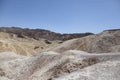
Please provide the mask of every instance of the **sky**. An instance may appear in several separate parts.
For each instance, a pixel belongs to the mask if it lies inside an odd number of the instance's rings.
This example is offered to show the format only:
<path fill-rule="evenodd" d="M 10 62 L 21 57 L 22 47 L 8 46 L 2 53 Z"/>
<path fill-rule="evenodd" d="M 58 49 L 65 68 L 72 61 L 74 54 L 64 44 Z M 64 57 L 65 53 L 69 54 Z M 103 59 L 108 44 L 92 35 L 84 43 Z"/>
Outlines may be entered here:
<path fill-rule="evenodd" d="M 12 26 L 24 28 L 28 28 L 37 29 L 35 28 L 45 29 L 60 33 L 80 33 L 89 32 L 98 33 L 104 30 L 109 29 L 120 29 L 120 0 L 0 0 L 0 27 L 10 27 Z"/>

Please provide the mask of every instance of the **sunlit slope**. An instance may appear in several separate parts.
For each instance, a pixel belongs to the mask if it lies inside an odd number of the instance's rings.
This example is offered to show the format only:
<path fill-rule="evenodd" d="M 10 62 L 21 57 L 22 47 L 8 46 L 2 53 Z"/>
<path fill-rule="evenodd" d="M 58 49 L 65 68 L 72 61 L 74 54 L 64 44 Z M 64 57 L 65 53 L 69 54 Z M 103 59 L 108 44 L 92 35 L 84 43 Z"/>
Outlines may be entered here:
<path fill-rule="evenodd" d="M 40 52 L 49 50 L 51 48 L 56 46 L 57 45 L 58 45 L 57 41 L 49 41 L 44 39 L 38 40 L 37 40 L 30 38 L 19 38 L 14 34 L 10 34 L 1 32 L 0 35 L 0 52 L 14 52 L 21 55 L 30 55 Z"/>
<path fill-rule="evenodd" d="M 91 35 L 86 37 L 80 38 L 69 40 L 63 43 L 59 46 L 52 50 L 59 52 L 63 52 L 67 50 L 81 50 L 86 51 L 91 53 L 100 52 L 98 53 L 111 52 L 120 52 L 120 29 L 115 29 L 117 30 L 108 30 L 104 31 L 101 33 L 95 35 Z"/>

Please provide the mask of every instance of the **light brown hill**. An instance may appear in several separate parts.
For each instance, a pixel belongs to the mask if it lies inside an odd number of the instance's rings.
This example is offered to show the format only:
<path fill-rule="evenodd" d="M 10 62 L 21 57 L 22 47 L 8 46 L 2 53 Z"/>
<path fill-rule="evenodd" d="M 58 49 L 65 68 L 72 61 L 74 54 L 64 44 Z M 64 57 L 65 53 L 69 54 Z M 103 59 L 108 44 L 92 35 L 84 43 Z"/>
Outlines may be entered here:
<path fill-rule="evenodd" d="M 51 48 L 56 46 L 57 44 L 58 46 L 58 42 L 56 41 L 49 41 L 44 39 L 38 40 L 37 40 L 30 38 L 19 38 L 14 34 L 10 34 L 2 32 L 0 32 L 0 52 L 14 52 L 21 55 L 30 55 L 41 52 L 49 50 Z"/>
<path fill-rule="evenodd" d="M 80 38 L 69 40 L 63 43 L 59 46 L 52 50 L 59 52 L 63 52 L 67 50 L 75 50 L 73 49 L 77 50 L 81 50 L 86 51 L 91 53 L 100 52 L 98 53 L 111 52 L 120 52 L 120 31 L 119 29 L 117 30 L 110 30 L 104 31 L 101 33 L 95 35 L 91 35 L 86 37 Z"/>
<path fill-rule="evenodd" d="M 40 52 L 52 50 L 58 52 L 62 53 L 67 50 L 81 50 L 86 51 L 91 53 L 100 52 L 98 53 L 111 52 L 120 52 L 120 31 L 119 29 L 117 30 L 108 30 L 104 31 L 101 33 L 95 35 L 91 35 L 86 37 L 73 39 L 66 41 L 63 43 L 60 41 L 51 41 L 43 39 L 37 40 L 36 40 L 32 38 L 24 37 L 26 38 L 19 38 L 14 34 L 10 33 L 8 34 L 9 33 L 0 32 L 0 52 L 6 52 L 6 51 L 10 52 L 14 52 L 18 54 L 25 55 L 30 55 Z"/>

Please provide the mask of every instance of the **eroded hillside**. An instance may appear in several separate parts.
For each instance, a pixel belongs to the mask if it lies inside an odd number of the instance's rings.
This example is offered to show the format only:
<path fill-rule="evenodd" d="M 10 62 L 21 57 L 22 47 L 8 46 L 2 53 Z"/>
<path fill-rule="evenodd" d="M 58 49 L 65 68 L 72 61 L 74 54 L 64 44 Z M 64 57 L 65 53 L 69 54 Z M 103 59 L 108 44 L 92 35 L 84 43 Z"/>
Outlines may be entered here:
<path fill-rule="evenodd" d="M 92 35 L 80 38 L 77 38 L 65 41 L 66 42 L 59 40 L 50 40 L 42 38 L 42 39 L 37 40 L 33 38 L 27 37 L 18 37 L 18 35 L 12 33 L 0 32 L 0 80 L 120 80 L 120 29 L 115 29 L 117 30 L 107 30 L 95 35 Z M 32 55 L 30 56 L 25 56 L 27 55 Z"/>
<path fill-rule="evenodd" d="M 41 52 L 46 51 L 53 49 L 62 43 L 66 40 L 72 39 L 75 38 L 82 37 L 90 35 L 92 35 L 92 33 L 86 33 L 70 34 L 63 34 L 52 32 L 48 30 L 38 29 L 25 29 L 14 27 L 0 27 L 0 52 L 4 52 L 8 51 L 10 52 L 14 52 L 21 55 L 30 55 Z"/>
<path fill-rule="evenodd" d="M 27 56 L 21 56 L 14 53 L 9 53 L 11 52 L 5 53 L 0 53 L 0 75 L 0 80 L 97 80 L 119 80 L 120 78 L 120 53 L 110 53 L 98 54 L 100 53 L 94 54 L 96 53 L 92 54 L 86 52 L 73 50 L 68 51 L 64 52 L 64 54 L 53 52 L 52 51 L 46 52 L 41 53 L 34 56 L 29 57 Z"/>
<path fill-rule="evenodd" d="M 50 49 L 55 47 L 60 44 L 60 41 L 52 41 L 44 39 L 38 40 L 37 40 L 30 38 L 21 38 L 17 37 L 17 35 L 11 33 L 10 35 L 10 33 L 0 32 L 0 52 L 14 52 L 21 55 L 33 55 L 33 54 L 49 50 Z"/>
<path fill-rule="evenodd" d="M 99 52 L 97 53 L 101 53 L 108 52 L 106 53 L 111 52 L 120 52 L 120 29 L 117 29 L 113 30 L 108 30 L 104 31 L 101 33 L 95 35 L 91 35 L 86 37 L 80 38 L 69 40 L 63 43 L 59 46 L 52 50 L 59 52 L 63 52 L 67 50 L 72 50 L 70 49 L 75 50 L 73 49 L 77 50 L 81 50 L 86 51 L 92 53 Z"/>

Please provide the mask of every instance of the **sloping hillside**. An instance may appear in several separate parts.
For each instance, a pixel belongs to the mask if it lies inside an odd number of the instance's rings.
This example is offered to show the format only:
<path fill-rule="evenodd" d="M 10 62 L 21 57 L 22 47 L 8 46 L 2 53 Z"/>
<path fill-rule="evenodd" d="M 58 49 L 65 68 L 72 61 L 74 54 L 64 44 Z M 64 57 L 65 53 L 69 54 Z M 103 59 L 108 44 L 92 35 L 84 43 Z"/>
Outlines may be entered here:
<path fill-rule="evenodd" d="M 81 34 L 83 33 L 77 34 L 63 34 L 52 32 L 47 30 L 39 29 L 25 29 L 13 27 L 0 27 L 0 52 L 14 52 L 21 55 L 33 55 L 33 54 L 41 52 L 50 50 L 62 43 L 63 43 L 64 40 L 66 40 L 78 37 L 82 37 L 87 36 L 93 34 L 91 33 L 85 33 Z"/>
<path fill-rule="evenodd" d="M 21 38 L 17 37 L 17 35 L 10 33 L 0 32 L 0 52 L 14 52 L 21 55 L 33 55 L 33 54 L 49 50 L 50 49 L 53 47 L 54 47 L 60 44 L 59 41 L 51 41 L 44 39 L 37 40 L 30 38 Z"/>
<path fill-rule="evenodd" d="M 117 30 L 107 30 L 95 35 L 92 35 L 80 38 L 72 39 L 64 42 L 60 40 L 57 40 L 51 41 L 43 38 L 39 40 L 33 39 L 35 38 L 25 37 L 18 37 L 18 35 L 13 33 L 9 33 L 3 32 L 0 33 L 0 80 L 120 80 L 120 29 L 115 29 Z M 32 55 L 30 56 L 25 56 L 27 55 Z M 22 55 L 17 55 L 20 54 Z"/>
<path fill-rule="evenodd" d="M 20 56 L 13 53 L 0 53 L 0 59 L 2 58 L 1 62 L 0 63 L 0 80 L 97 80 L 119 80 L 120 78 L 120 71 L 119 73 L 120 67 L 120 53 L 115 53 L 117 54 L 112 53 L 108 53 L 100 54 L 99 53 L 95 54 L 90 54 L 86 52 L 73 50 L 72 51 L 68 51 L 63 54 L 58 53 L 50 51 L 51 52 L 44 52 L 40 54 L 35 55 L 30 57 Z M 8 55 L 10 56 L 7 56 Z"/>
<path fill-rule="evenodd" d="M 29 36 L 20 37 L 19 38 L 17 34 L 12 33 L 0 32 L 0 52 L 4 52 L 9 51 L 17 53 L 17 54 L 28 55 L 34 54 L 40 52 L 53 50 L 54 51 L 62 53 L 67 50 L 81 50 L 86 51 L 91 53 L 100 52 L 98 53 L 111 52 L 120 52 L 120 29 L 115 29 L 117 30 L 108 30 L 104 31 L 101 33 L 94 35 L 92 35 L 80 38 L 77 38 L 65 41 L 66 42 L 59 40 L 49 40 L 42 38 L 38 40 L 37 40 L 33 38 L 29 38 Z"/>
<path fill-rule="evenodd" d="M 77 50 L 81 50 L 86 51 L 91 53 L 100 52 L 98 53 L 111 52 L 120 52 L 120 29 L 117 29 L 113 30 L 106 30 L 101 33 L 95 35 L 91 35 L 86 37 L 74 39 L 66 41 L 59 46 L 52 50 L 59 52 L 63 52 L 67 50 L 73 50 L 73 49 Z"/>

